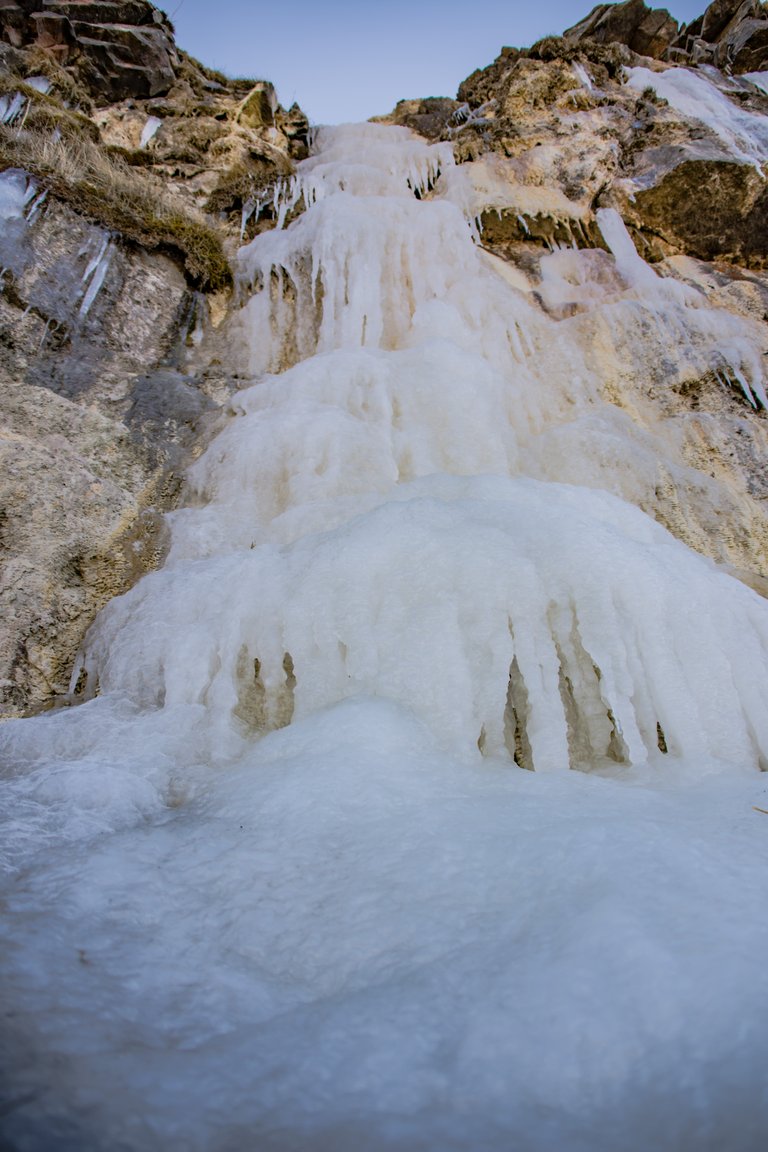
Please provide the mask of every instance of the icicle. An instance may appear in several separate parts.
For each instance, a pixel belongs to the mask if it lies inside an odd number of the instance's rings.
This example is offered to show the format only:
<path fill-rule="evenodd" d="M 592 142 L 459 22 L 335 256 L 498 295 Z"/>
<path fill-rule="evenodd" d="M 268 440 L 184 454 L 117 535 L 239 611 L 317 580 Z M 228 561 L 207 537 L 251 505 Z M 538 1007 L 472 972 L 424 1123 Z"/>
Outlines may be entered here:
<path fill-rule="evenodd" d="M 574 61 L 572 65 L 573 71 L 577 78 L 586 90 L 593 91 L 594 87 L 592 80 L 585 68 L 580 62 Z"/>
<path fill-rule="evenodd" d="M 147 148 L 154 138 L 164 121 L 156 116 L 150 116 L 147 120 L 143 128 L 139 146 L 141 150 Z"/>
<path fill-rule="evenodd" d="M 241 224 L 240 235 L 241 243 L 244 238 L 249 221 L 255 217 L 258 221 L 263 205 L 263 201 L 257 197 L 251 197 L 244 202 L 241 214 Z"/>
<path fill-rule="evenodd" d="M 35 90 L 44 95 L 48 94 L 50 92 L 52 85 L 50 80 L 44 76 L 33 76 L 25 79 L 24 83 Z"/>
<path fill-rule="evenodd" d="M 205 324 L 207 316 L 207 305 L 205 297 L 202 293 L 195 293 L 193 301 L 192 320 L 186 342 L 196 347 L 200 345 L 204 337 L 205 331 Z"/>
<path fill-rule="evenodd" d="M 82 320 L 87 316 L 100 291 L 107 273 L 111 259 L 111 239 L 108 234 L 103 239 L 97 253 L 90 261 L 83 275 L 82 284 L 87 285 L 78 314 Z"/>
<path fill-rule="evenodd" d="M 47 198 L 48 193 L 48 189 L 43 189 L 33 201 L 26 212 L 26 219 L 29 224 L 33 223 L 35 218 L 41 209 Z"/>
<path fill-rule="evenodd" d="M 26 173 L 16 169 L 9 169 L 0 173 L 0 220 L 23 219 L 30 201 L 34 198 L 37 191 L 37 185 Z"/>
<path fill-rule="evenodd" d="M 27 109 L 28 99 L 18 92 L 13 95 L 8 95 L 0 96 L 0 123 L 10 126 L 16 125 L 23 117 Z"/>

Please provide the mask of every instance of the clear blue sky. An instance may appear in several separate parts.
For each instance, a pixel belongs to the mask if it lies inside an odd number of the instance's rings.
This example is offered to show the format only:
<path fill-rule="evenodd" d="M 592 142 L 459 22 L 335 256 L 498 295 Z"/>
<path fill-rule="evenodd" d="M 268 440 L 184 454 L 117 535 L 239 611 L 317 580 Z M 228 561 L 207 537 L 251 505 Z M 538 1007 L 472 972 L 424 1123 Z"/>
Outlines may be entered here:
<path fill-rule="evenodd" d="M 490 64 L 503 45 L 526 46 L 545 35 L 559 33 L 585 16 L 594 5 L 587 0 L 486 0 L 476 8 L 472 0 L 389 0 L 385 4 L 363 0 L 293 0 L 286 4 L 248 0 L 168 0 L 163 6 L 175 22 L 179 45 L 208 65 L 234 75 L 272 79 L 281 102 L 287 108 L 295 99 L 316 124 L 360 120 L 390 111 L 398 99 L 442 95 L 454 96 L 459 83 L 476 68 Z M 706 8 L 708 0 L 672 0 L 666 7 L 680 22 L 692 20 Z"/>

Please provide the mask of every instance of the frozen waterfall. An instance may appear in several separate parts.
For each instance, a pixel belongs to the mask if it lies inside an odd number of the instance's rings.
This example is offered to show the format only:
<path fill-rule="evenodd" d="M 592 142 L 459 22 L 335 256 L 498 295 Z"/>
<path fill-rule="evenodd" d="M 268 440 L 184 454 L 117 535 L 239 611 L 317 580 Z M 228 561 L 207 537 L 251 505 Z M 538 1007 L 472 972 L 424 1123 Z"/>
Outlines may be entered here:
<path fill-rule="evenodd" d="M 427 146 L 404 129 L 367 125 L 320 130 L 312 156 L 281 194 L 280 222 L 303 203 L 295 222 L 258 237 L 238 254 L 240 309 L 231 328 L 231 357 L 249 384 L 232 399 L 229 422 L 189 471 L 186 506 L 171 515 L 167 564 L 107 607 L 90 630 L 71 680 L 74 707 L 0 728 L 4 794 L 2 855 L 9 870 L 3 975 L 12 999 L 7 1129 L 20 1148 L 142 1149 L 372 1149 L 681 1149 L 694 1131 L 700 1148 L 756 1149 L 768 1117 L 760 1079 L 768 1023 L 761 888 L 768 863 L 768 817 L 757 815 L 768 769 L 768 604 L 650 518 L 660 458 L 682 474 L 685 467 L 666 431 L 637 425 L 609 396 L 641 328 L 675 348 L 682 375 L 716 371 L 754 406 L 767 398 L 752 322 L 710 306 L 699 290 L 659 276 L 641 259 L 615 211 L 599 215 L 606 251 L 555 250 L 543 260 L 538 306 L 478 243 L 476 220 L 485 207 L 445 145 Z"/>
<path fill-rule="evenodd" d="M 254 385 L 234 401 L 239 414 L 193 469 L 192 482 L 206 505 L 175 518 L 172 564 L 106 610 L 87 642 L 81 673 L 107 697 L 126 697 L 142 708 L 206 708 L 223 749 L 246 730 L 267 731 L 354 696 L 381 696 L 413 709 L 447 749 L 511 756 L 536 771 L 646 762 L 664 741 L 668 753 L 768 765 L 768 719 L 758 686 L 768 672 L 768 615 L 757 598 L 681 546 L 636 510 L 598 491 L 571 490 L 557 483 L 557 462 L 545 484 L 524 478 L 526 449 L 539 432 L 573 422 L 578 407 L 604 408 L 576 341 L 557 343 L 551 322 L 483 264 L 465 217 L 439 190 L 457 180 L 445 147 L 417 143 L 406 130 L 368 126 L 325 131 L 291 191 L 310 207 L 291 227 L 260 236 L 240 253 L 240 276 L 249 297 L 239 320 L 253 376 L 297 362 L 290 371 Z M 617 213 L 604 211 L 599 219 L 619 272 L 635 292 L 655 295 L 667 319 L 694 328 L 699 318 L 693 291 L 661 280 L 637 255 Z M 765 401 L 760 363 L 749 365 L 751 388 Z M 718 332 L 704 354 L 715 356 Z"/>

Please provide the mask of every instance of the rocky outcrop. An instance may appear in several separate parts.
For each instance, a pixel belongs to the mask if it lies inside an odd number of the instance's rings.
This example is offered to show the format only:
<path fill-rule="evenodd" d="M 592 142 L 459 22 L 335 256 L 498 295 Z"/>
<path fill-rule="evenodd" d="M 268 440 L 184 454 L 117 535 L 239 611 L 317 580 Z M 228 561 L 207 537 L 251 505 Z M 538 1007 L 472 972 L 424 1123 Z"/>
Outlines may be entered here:
<path fill-rule="evenodd" d="M 61 65 L 74 67 L 81 80 L 101 104 L 131 98 L 148 98 L 168 92 L 177 78 L 180 63 L 173 38 L 173 28 L 165 15 L 153 5 L 142 0 L 114 3 L 85 0 L 1 0 L 0 9 L 4 39 L 17 48 L 37 48 L 47 52 Z"/>
<path fill-rule="evenodd" d="M 265 81 L 231 81 L 197 63 L 176 47 L 168 18 L 144 1 L 52 3 L 0 0 L 0 392 L 0 717 L 23 714 L 67 698 L 70 669 L 85 630 L 107 599 L 126 590 L 163 556 L 162 511 L 175 504 L 182 470 L 212 429 L 233 385 L 222 369 L 194 372 L 192 361 L 204 329 L 218 323 L 226 311 L 231 276 L 227 255 L 240 240 L 245 205 L 262 197 L 263 211 L 250 210 L 247 232 L 273 226 L 273 189 L 306 151 L 308 124 L 300 109 L 282 110 L 273 87 Z"/>
<path fill-rule="evenodd" d="M 587 39 L 599 44 L 618 42 L 626 45 L 633 51 L 641 55 L 662 60 L 678 34 L 678 24 L 666 9 L 649 9 L 643 0 L 627 0 L 622 4 L 598 4 L 585 19 L 563 33 L 563 38 L 573 44 Z"/>
<path fill-rule="evenodd" d="M 678 62 L 690 61 L 695 64 L 706 62 L 729 72 L 738 73 L 761 71 L 768 68 L 768 8 L 757 0 L 714 0 L 703 15 L 689 25 L 682 28 L 680 34 L 671 45 L 666 58 Z"/>
<path fill-rule="evenodd" d="M 663 147 L 642 157 L 642 163 L 653 168 L 653 182 L 637 191 L 632 202 L 626 204 L 624 214 L 640 231 L 657 240 L 663 239 L 668 246 L 705 261 L 721 261 L 755 270 L 763 269 L 768 261 L 768 194 L 764 177 L 756 170 L 721 154 L 707 157 L 703 149 L 689 146 Z"/>
<path fill-rule="evenodd" d="M 767 224 L 768 96 L 754 83 L 710 68 L 682 70 L 671 62 L 693 58 L 679 53 L 687 37 L 713 37 L 703 63 L 724 52 L 729 60 L 747 60 L 730 49 L 760 42 L 755 28 L 767 17 L 763 5 L 714 3 L 694 26 L 681 32 L 666 11 L 654 11 L 638 0 L 599 7 L 561 37 L 549 37 L 527 49 L 506 47 L 489 67 L 473 73 L 458 89 L 459 106 L 433 101 L 429 120 L 425 101 L 400 104 L 390 118 L 425 134 L 451 142 L 461 168 L 456 193 L 466 211 L 476 216 L 492 266 L 560 324 L 585 348 L 604 397 L 623 414 L 647 457 L 646 481 L 624 493 L 694 548 L 716 559 L 764 594 L 768 592 L 768 494 L 763 473 L 768 446 L 768 415 L 723 368 L 723 362 L 675 344 L 664 327 L 664 307 L 635 306 L 632 283 L 618 278 L 597 221 L 600 208 L 617 209 L 640 252 L 666 280 L 679 281 L 715 306 L 712 323 L 730 315 L 758 361 L 768 356 L 768 235 Z M 542 475 L 559 459 L 560 478 L 573 483 L 594 482 L 569 465 L 569 438 L 593 434 L 565 428 L 543 451 Z M 594 448 L 596 457 L 605 449 L 598 434 Z M 568 256 L 575 248 L 584 253 L 577 261 Z"/>
<path fill-rule="evenodd" d="M 589 42 L 600 44 L 621 43 L 640 56 L 672 62 L 709 63 L 720 69 L 736 73 L 760 71 L 768 66 L 768 10 L 760 0 L 715 0 L 701 16 L 681 28 L 666 9 L 649 8 L 642 0 L 625 0 L 621 3 L 597 5 L 587 17 L 563 33 L 563 40 L 573 45 Z"/>
<path fill-rule="evenodd" d="M 461 101 L 448 98 L 428 98 L 400 101 L 390 116 L 379 119 L 409 128 L 427 139 L 434 140 L 440 139 L 456 122 L 455 117 L 461 106 Z"/>
<path fill-rule="evenodd" d="M 183 333 L 197 299 L 173 260 L 125 244 L 54 199 L 29 212 L 42 190 L 20 174 L 0 174 L 0 199 L 27 207 L 3 222 L 0 251 L 3 274 L 0 298 L 0 384 L 4 398 L 0 414 L 0 506 L 2 513 L 0 600 L 0 696 L 4 713 L 25 711 L 67 691 L 70 664 L 85 629 L 104 600 L 125 590 L 161 557 L 159 510 L 170 506 L 178 488 L 177 473 L 217 406 L 183 370 Z"/>

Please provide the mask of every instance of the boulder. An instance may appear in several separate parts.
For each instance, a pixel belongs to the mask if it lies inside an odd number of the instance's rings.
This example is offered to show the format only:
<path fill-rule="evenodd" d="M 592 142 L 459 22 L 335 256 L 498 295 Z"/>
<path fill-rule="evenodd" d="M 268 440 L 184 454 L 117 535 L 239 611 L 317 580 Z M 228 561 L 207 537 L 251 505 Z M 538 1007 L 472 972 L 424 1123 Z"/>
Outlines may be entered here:
<path fill-rule="evenodd" d="M 702 18 L 700 33 L 702 39 L 711 43 L 715 43 L 736 23 L 744 19 L 758 16 L 761 6 L 758 0 L 715 0 L 706 10 Z"/>
<path fill-rule="evenodd" d="M 768 267 L 768 191 L 764 180 L 754 167 L 735 161 L 726 155 L 708 155 L 701 141 L 695 146 L 678 146 L 652 150 L 643 158 L 649 170 L 645 178 L 650 179 L 650 165 L 655 167 L 653 184 L 635 194 L 634 203 L 624 211 L 636 224 L 674 247 L 702 260 L 727 262 L 757 271 Z"/>
<path fill-rule="evenodd" d="M 36 34 L 35 38 L 37 46 L 47 51 L 61 62 L 67 59 L 75 45 L 75 36 L 71 25 L 68 19 L 61 15 L 53 13 L 34 13 L 32 17 L 36 27 Z"/>
<path fill-rule="evenodd" d="M 722 39 L 715 54 L 715 61 L 718 67 L 737 73 L 762 71 L 768 68 L 768 19 L 754 19 L 750 18 L 741 21 Z"/>
<path fill-rule="evenodd" d="M 34 46 L 48 53 L 58 64 L 73 68 L 95 97 L 103 102 L 152 97 L 167 93 L 176 81 L 177 56 L 171 23 L 162 12 L 143 0 L 127 0 L 123 3 L 100 2 L 96 0 L 0 0 L 0 27 L 3 39 L 15 47 Z"/>
<path fill-rule="evenodd" d="M 77 48 L 96 68 L 97 76 L 92 80 L 97 92 L 113 102 L 128 98 L 148 98 L 164 94 L 174 85 L 176 77 L 172 60 L 173 46 L 162 28 L 155 25 L 146 27 L 134 27 L 123 25 L 88 25 L 77 23 L 75 27 Z"/>
<path fill-rule="evenodd" d="M 277 94 L 271 83 L 262 81 L 257 83 L 241 103 L 236 111 L 235 116 L 236 121 L 245 127 L 256 129 L 274 125 L 278 104 Z"/>
<path fill-rule="evenodd" d="M 437 140 L 444 136 L 453 123 L 453 116 L 461 106 L 460 101 L 442 97 L 432 97 L 419 100 L 400 100 L 392 113 L 386 118 L 388 122 L 407 127 L 428 139 Z"/>
<path fill-rule="evenodd" d="M 662 59 L 678 35 L 678 24 L 666 9 L 649 9 L 643 0 L 628 0 L 619 4 L 598 4 L 585 19 L 563 33 L 565 41 L 576 42 L 588 39 L 601 44 L 616 42 L 625 44 L 640 55 Z"/>
<path fill-rule="evenodd" d="M 715 0 L 700 18 L 681 29 L 680 34 L 670 47 L 667 58 L 678 63 L 688 60 L 695 64 L 706 62 L 733 73 L 740 73 L 765 70 L 768 66 L 768 14 L 759 0 Z"/>

